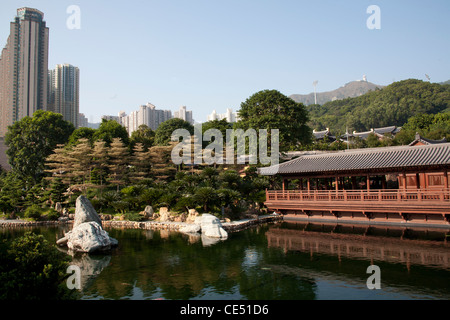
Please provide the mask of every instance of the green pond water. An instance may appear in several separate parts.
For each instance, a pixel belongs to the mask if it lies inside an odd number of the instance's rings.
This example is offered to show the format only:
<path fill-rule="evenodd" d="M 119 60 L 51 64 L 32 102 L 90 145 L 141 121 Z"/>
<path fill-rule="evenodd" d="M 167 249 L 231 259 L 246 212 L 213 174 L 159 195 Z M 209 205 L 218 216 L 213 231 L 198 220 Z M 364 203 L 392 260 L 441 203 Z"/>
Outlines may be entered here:
<path fill-rule="evenodd" d="M 160 231 L 107 229 L 110 235 L 119 241 L 119 246 L 108 254 L 96 255 L 78 255 L 73 258 L 73 264 L 80 266 L 82 273 L 81 300 L 109 299 L 148 300 L 156 299 L 173 300 L 264 300 L 395 299 L 450 299 L 450 249 L 447 243 L 449 233 L 444 230 L 413 230 L 356 226 L 338 226 L 287 222 L 260 226 L 230 234 L 227 240 L 214 243 L 209 239 L 172 232 Z M 53 242 L 62 237 L 65 228 L 47 227 L 31 229 Z M 371 275 L 367 270 L 370 265 L 379 266 L 381 290 L 369 290 L 366 282 Z M 0 230 L 0 238 L 12 238 L 20 235 L 29 229 Z"/>

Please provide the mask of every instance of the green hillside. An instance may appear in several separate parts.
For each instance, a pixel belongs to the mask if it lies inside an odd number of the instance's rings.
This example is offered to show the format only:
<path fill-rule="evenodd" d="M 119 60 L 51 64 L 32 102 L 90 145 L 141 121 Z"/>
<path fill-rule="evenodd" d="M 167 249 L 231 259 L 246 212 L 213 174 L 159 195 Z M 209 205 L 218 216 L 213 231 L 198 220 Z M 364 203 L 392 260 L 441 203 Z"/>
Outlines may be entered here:
<path fill-rule="evenodd" d="M 307 106 L 311 120 L 310 124 L 312 128 L 319 130 L 330 128 L 331 132 L 336 135 L 345 133 L 347 127 L 349 131 L 367 131 L 374 128 L 396 125 L 397 126 L 402 126 L 413 116 L 420 114 L 436 114 L 442 112 L 450 111 L 450 85 L 426 82 L 419 80 L 411 79 L 397 82 L 396 82 L 384 88 L 369 92 L 359 97 L 351 98 L 329 102 L 319 106 Z"/>

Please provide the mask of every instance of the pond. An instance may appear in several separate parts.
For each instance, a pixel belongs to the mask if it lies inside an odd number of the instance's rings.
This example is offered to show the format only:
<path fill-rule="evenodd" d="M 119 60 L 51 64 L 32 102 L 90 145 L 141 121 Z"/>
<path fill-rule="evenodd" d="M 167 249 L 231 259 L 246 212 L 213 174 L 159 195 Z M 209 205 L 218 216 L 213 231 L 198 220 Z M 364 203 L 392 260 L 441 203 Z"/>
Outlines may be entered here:
<path fill-rule="evenodd" d="M 230 234 L 227 240 L 214 243 L 200 237 L 165 231 L 108 229 L 110 235 L 119 240 L 119 246 L 107 255 L 82 255 L 73 257 L 73 263 L 82 268 L 82 300 L 160 300 L 291 300 L 422 299 L 450 299 L 450 249 L 447 243 L 448 232 L 444 230 L 416 230 L 354 226 L 327 225 L 283 222 L 276 224 L 264 225 Z M 381 290 L 368 290 L 367 279 L 372 275 L 366 271 L 371 264 L 379 267 Z M 59 227 L 32 228 L 53 242 L 62 236 L 65 228 Z M 12 238 L 24 233 L 25 229 L 0 230 L 0 237 Z"/>

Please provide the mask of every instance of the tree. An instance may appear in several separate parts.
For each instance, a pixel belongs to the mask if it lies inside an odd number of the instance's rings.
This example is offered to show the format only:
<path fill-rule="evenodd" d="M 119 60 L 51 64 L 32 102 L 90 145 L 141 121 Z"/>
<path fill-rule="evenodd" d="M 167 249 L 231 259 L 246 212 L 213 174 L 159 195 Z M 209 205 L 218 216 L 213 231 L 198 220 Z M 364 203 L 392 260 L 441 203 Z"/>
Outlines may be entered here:
<path fill-rule="evenodd" d="M 141 143 L 137 143 L 133 149 L 133 154 L 130 159 L 131 170 L 130 175 L 130 179 L 132 183 L 138 183 L 145 179 L 149 174 L 150 170 L 149 153 L 145 151 L 145 146 Z"/>
<path fill-rule="evenodd" d="M 125 180 L 127 171 L 127 167 L 129 159 L 129 154 L 127 148 L 120 138 L 114 138 L 111 143 L 111 145 L 108 153 L 109 159 L 110 183 L 117 185 L 117 191 L 119 191 L 119 186 L 125 184 Z"/>
<path fill-rule="evenodd" d="M 28 232 L 23 236 L 16 239 L 9 244 L 4 242 L 0 243 L 0 300 L 57 300 L 70 299 L 72 294 L 68 289 L 65 282 L 66 270 L 69 263 L 68 256 L 59 251 L 46 240 L 42 235 L 38 235 Z"/>
<path fill-rule="evenodd" d="M 68 153 L 68 149 L 65 148 L 65 145 L 61 144 L 62 145 L 57 145 L 52 154 L 47 157 L 45 162 L 46 168 L 45 172 L 49 173 L 51 175 L 45 178 L 46 180 L 53 181 L 56 179 L 60 179 L 64 184 L 70 184 L 72 179 L 71 168 L 72 158 L 71 160 Z"/>
<path fill-rule="evenodd" d="M 106 172 L 108 167 L 108 150 L 106 144 L 103 140 L 97 140 L 94 144 L 94 146 L 92 150 L 93 174 L 98 177 L 99 181 L 94 182 L 96 183 L 100 182 L 100 189 L 103 189 L 103 185 L 104 177 L 106 176 Z"/>
<path fill-rule="evenodd" d="M 328 127 L 336 135 L 340 132 L 345 132 L 346 128 L 357 131 L 367 131 L 372 128 L 376 128 L 388 126 L 396 126 L 401 127 L 408 122 L 409 118 L 419 114 L 435 114 L 448 111 L 450 107 L 450 86 L 413 79 L 403 80 L 404 81 L 395 82 L 390 85 L 379 90 L 369 92 L 361 96 L 328 102 L 321 106 L 317 107 L 308 106 L 308 110 L 310 111 L 311 125 L 317 128 L 323 128 Z"/>
<path fill-rule="evenodd" d="M 270 143 L 270 134 L 272 129 L 279 129 L 280 151 L 287 151 L 292 148 L 296 148 L 301 144 L 309 144 L 312 140 L 312 131 L 307 125 L 308 119 L 308 114 L 303 104 L 299 103 L 275 90 L 264 90 L 253 95 L 241 104 L 241 109 L 239 112 L 240 121 L 236 124 L 236 128 L 246 129 L 254 129 L 258 132 L 261 129 L 267 129 L 269 134 L 268 141 Z"/>
<path fill-rule="evenodd" d="M 216 191 L 214 188 L 210 187 L 200 187 L 198 188 L 197 188 L 194 195 L 194 199 L 202 206 L 205 213 L 215 204 L 216 204 L 218 200 L 218 196 Z"/>
<path fill-rule="evenodd" d="M 155 133 L 151 128 L 146 125 L 140 125 L 138 129 L 132 133 L 130 140 L 130 145 L 131 149 L 133 149 L 137 143 L 141 143 L 143 146 L 145 151 L 148 151 L 149 148 L 153 146 L 155 137 Z"/>
<path fill-rule="evenodd" d="M 92 153 L 92 149 L 90 143 L 88 139 L 83 138 L 79 140 L 77 145 L 73 146 L 72 149 L 68 152 L 68 156 L 72 159 L 71 171 L 75 179 L 78 183 L 77 187 L 85 191 L 89 186 L 91 186 L 90 182 L 91 172 L 93 165 L 92 159 L 93 159 Z"/>
<path fill-rule="evenodd" d="M 93 136 L 93 141 L 101 140 L 105 141 L 105 143 L 109 146 L 112 142 L 115 137 L 121 139 L 124 144 L 127 145 L 129 144 L 129 136 L 127 130 L 121 125 L 116 121 L 112 120 L 108 121 L 103 119 L 102 123 L 100 125 L 99 129 L 97 129 Z"/>
<path fill-rule="evenodd" d="M 173 178 L 176 174 L 176 170 L 175 166 L 171 161 L 171 154 L 174 147 L 173 143 L 168 146 L 155 146 L 149 149 L 147 157 L 151 165 L 151 174 L 154 178 L 156 182 L 161 182 L 166 181 Z"/>
<path fill-rule="evenodd" d="M 223 138 L 225 139 L 227 135 L 227 130 L 232 129 L 233 129 L 233 124 L 228 122 L 227 122 L 226 118 L 221 120 L 214 120 L 206 122 L 202 124 L 202 134 L 203 136 L 207 130 L 214 129 L 219 130 L 222 134 Z M 209 143 L 208 141 L 203 141 L 203 147 L 206 147 Z"/>
<path fill-rule="evenodd" d="M 96 132 L 96 130 L 91 128 L 83 127 L 75 130 L 70 137 L 67 145 L 70 146 L 77 144 L 80 139 L 88 139 L 91 144 L 92 144 L 94 135 Z"/>
<path fill-rule="evenodd" d="M 23 179 L 30 180 L 34 183 L 38 182 L 43 177 L 45 168 L 45 159 L 51 154 L 58 144 L 65 144 L 74 130 L 74 126 L 70 123 L 64 120 L 61 114 L 39 110 L 34 113 L 33 117 L 26 117 L 9 127 L 6 136 L 5 142 L 8 147 L 7 152 L 12 169 Z"/>
<path fill-rule="evenodd" d="M 162 123 L 155 132 L 155 144 L 159 146 L 167 146 L 171 141 L 171 137 L 174 131 L 178 129 L 187 129 L 192 136 L 194 133 L 194 129 L 193 125 L 186 121 L 177 118 L 173 118 Z"/>
<path fill-rule="evenodd" d="M 405 145 L 411 143 L 415 138 L 416 133 L 419 133 L 422 137 L 434 140 L 440 140 L 444 138 L 448 141 L 450 141 L 450 112 L 444 112 L 446 113 L 428 114 L 419 114 L 409 118 L 407 123 L 403 126 L 401 131 L 396 134 L 394 141 L 398 144 Z"/>

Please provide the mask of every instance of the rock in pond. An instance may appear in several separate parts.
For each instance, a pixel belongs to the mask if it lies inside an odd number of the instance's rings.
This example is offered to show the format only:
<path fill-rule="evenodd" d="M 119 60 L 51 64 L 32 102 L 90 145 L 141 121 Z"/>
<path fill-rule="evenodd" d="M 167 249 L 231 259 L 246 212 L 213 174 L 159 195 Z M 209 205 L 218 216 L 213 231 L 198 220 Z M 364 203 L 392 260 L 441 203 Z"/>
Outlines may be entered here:
<path fill-rule="evenodd" d="M 65 237 L 57 241 L 57 245 L 62 246 L 67 246 L 71 251 L 89 253 L 109 250 L 119 244 L 116 239 L 110 237 L 108 233 L 103 229 L 101 219 L 87 198 L 81 195 L 76 202 L 75 222 L 72 230 L 65 234 Z"/>
<path fill-rule="evenodd" d="M 201 226 L 202 234 L 205 236 L 213 238 L 225 239 L 228 238 L 228 234 L 222 227 L 220 220 L 216 217 L 210 214 L 203 214 L 201 220 Z"/>

